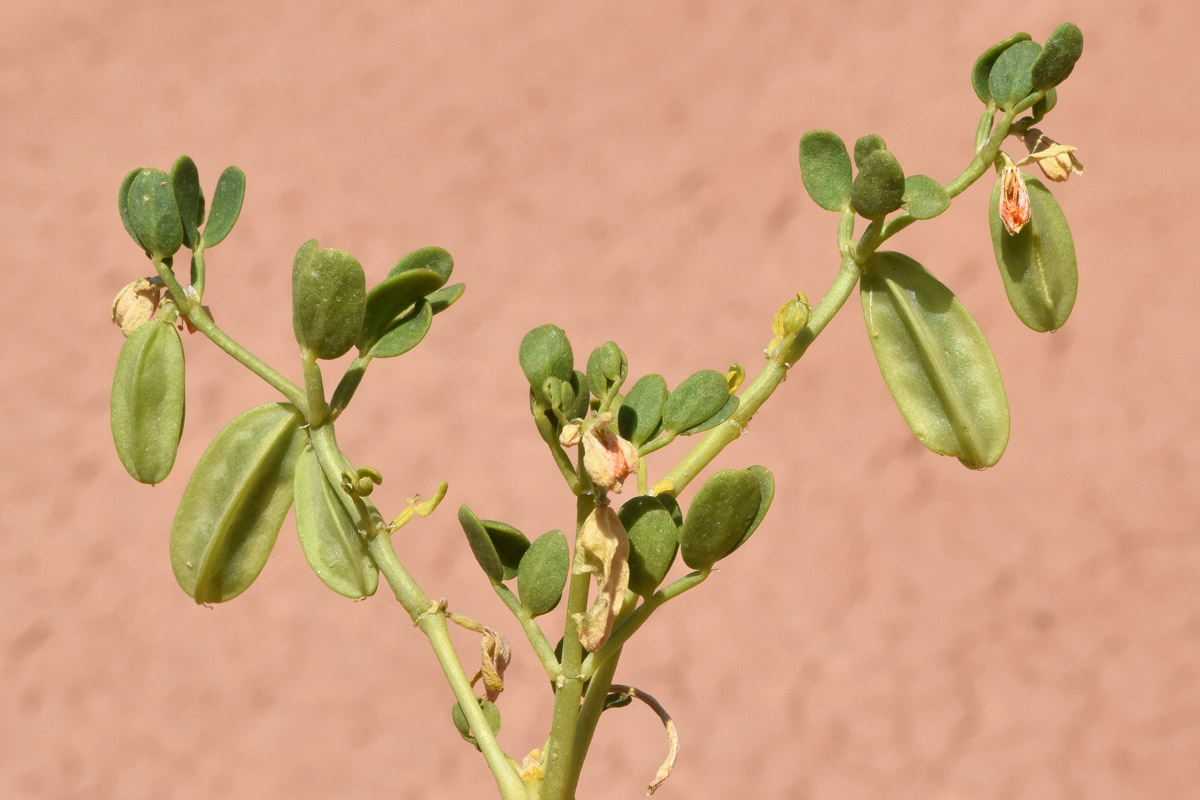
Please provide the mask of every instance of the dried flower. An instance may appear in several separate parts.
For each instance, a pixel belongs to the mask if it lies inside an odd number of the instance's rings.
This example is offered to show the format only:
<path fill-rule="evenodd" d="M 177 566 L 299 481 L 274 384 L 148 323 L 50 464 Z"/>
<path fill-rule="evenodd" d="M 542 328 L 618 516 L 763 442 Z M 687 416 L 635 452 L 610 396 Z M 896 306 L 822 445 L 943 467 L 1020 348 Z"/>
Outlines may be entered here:
<path fill-rule="evenodd" d="M 151 320 L 157 312 L 160 301 L 161 289 L 145 278 L 140 278 L 121 289 L 112 303 L 112 321 L 119 326 L 126 337 L 143 324 Z"/>
<path fill-rule="evenodd" d="M 1030 197 L 1021 170 L 1006 157 L 1007 164 L 1003 167 L 1001 175 L 1001 191 L 999 205 L 999 215 L 1009 234 L 1016 235 L 1030 221 L 1031 215 Z"/>
<path fill-rule="evenodd" d="M 1064 182 L 1073 174 L 1082 174 L 1085 168 L 1074 154 L 1075 146 L 1059 144 L 1035 128 L 1031 128 L 1024 134 L 1024 142 L 1030 151 L 1029 155 L 1017 162 L 1016 166 L 1024 166 L 1036 162 L 1046 177 L 1054 182 Z"/>
<path fill-rule="evenodd" d="M 577 537 L 575 562 L 573 570 L 575 574 L 594 574 L 597 586 L 597 596 L 586 613 L 574 615 L 580 640 L 587 651 L 595 652 L 608 640 L 615 616 L 621 611 L 629 581 L 629 544 L 627 535 L 616 513 L 606 504 L 600 504 L 585 520 Z"/>
<path fill-rule="evenodd" d="M 620 492 L 624 481 L 630 474 L 636 473 L 639 465 L 639 458 L 636 447 L 613 431 L 610 426 L 613 420 L 612 413 L 605 412 L 587 421 L 571 423 L 565 426 L 560 436 L 560 443 L 566 447 L 574 446 L 582 440 L 584 450 L 583 465 L 594 485 L 607 491 Z"/>

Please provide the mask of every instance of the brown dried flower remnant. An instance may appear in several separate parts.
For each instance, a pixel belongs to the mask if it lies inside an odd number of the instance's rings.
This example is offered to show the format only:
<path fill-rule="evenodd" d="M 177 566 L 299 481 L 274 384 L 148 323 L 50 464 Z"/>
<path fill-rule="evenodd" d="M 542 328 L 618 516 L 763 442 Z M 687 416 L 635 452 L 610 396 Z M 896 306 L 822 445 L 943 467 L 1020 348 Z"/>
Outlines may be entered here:
<path fill-rule="evenodd" d="M 587 421 L 574 422 L 565 426 L 560 437 L 560 443 L 565 447 L 572 447 L 582 441 L 584 449 L 583 465 L 594 485 L 607 491 L 620 492 L 624 481 L 629 475 L 637 472 L 639 461 L 637 449 L 631 442 L 622 438 L 610 428 L 613 418 L 611 413 L 605 412 Z"/>
<path fill-rule="evenodd" d="M 1024 134 L 1024 141 L 1031 153 L 1017 162 L 1016 166 L 1024 166 L 1036 162 L 1046 177 L 1051 181 L 1064 182 L 1073 174 L 1082 174 L 1085 168 L 1074 154 L 1075 146 L 1060 144 L 1046 136 L 1038 128 L 1031 128 Z"/>
<path fill-rule="evenodd" d="M 112 321 L 119 326 L 126 337 L 143 324 L 152 319 L 157 312 L 161 295 L 161 288 L 154 285 L 147 278 L 140 278 L 120 289 L 114 300 L 112 306 Z"/>
<path fill-rule="evenodd" d="M 1001 191 L 999 203 L 999 215 L 1009 235 L 1016 235 L 1031 219 L 1031 208 L 1029 194 L 1021 170 L 1005 156 L 1006 163 L 1001 172 Z"/>
<path fill-rule="evenodd" d="M 615 616 L 621 611 L 629 581 L 629 544 L 627 535 L 616 513 L 606 504 L 600 504 L 585 520 L 578 535 L 573 573 L 578 574 L 593 573 L 597 586 L 597 596 L 586 613 L 574 615 L 580 639 L 587 652 L 594 652 L 602 647 L 609 637 Z"/>

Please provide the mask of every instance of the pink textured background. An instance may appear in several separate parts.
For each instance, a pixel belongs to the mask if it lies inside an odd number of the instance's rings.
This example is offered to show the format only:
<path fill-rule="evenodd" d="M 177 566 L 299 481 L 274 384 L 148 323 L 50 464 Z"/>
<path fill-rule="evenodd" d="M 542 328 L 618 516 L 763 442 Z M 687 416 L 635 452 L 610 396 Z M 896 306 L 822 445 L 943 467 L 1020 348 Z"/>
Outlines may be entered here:
<path fill-rule="evenodd" d="M 165 548 L 174 506 L 202 447 L 230 417 L 273 393 L 198 337 L 188 339 L 188 424 L 176 472 L 157 489 L 133 484 L 111 450 L 106 397 L 121 338 L 106 318 L 113 293 L 148 267 L 122 230 L 113 200 L 126 170 L 193 155 L 209 195 L 221 168 L 238 163 L 250 177 L 242 222 L 211 256 L 208 302 L 231 334 L 298 379 L 288 304 L 291 255 L 307 237 L 356 253 L 374 281 L 408 249 L 436 243 L 452 251 L 469 292 L 409 357 L 376 364 L 338 433 L 350 457 L 383 470 L 383 508 L 449 480 L 448 505 L 398 536 L 402 554 L 429 593 L 502 628 L 515 643 L 501 742 L 518 758 L 543 740 L 550 702 L 543 678 L 467 552 L 452 511 L 459 502 L 534 534 L 571 524 L 572 505 L 532 428 L 514 352 L 525 330 L 549 320 L 567 328 L 579 358 L 610 337 L 626 348 L 634 375 L 661 371 L 672 385 L 698 368 L 757 367 L 773 310 L 796 289 L 821 297 L 836 271 L 835 216 L 811 205 L 800 182 L 795 143 L 807 128 L 882 134 L 907 170 L 949 179 L 968 161 L 978 107 L 966 76 L 980 50 L 1018 29 L 1042 39 L 1066 17 L 1084 28 L 1086 52 L 1046 127 L 1053 138 L 1077 144 L 1088 173 L 1055 190 L 1076 234 L 1082 285 L 1072 322 L 1050 337 L 1025 331 L 1006 308 L 985 225 L 988 186 L 974 187 L 948 213 L 893 240 L 955 288 L 988 334 L 1007 382 L 1013 439 L 999 467 L 979 474 L 921 450 L 890 403 L 852 301 L 721 464 L 770 466 L 780 489 L 764 528 L 703 589 L 668 606 L 627 649 L 618 678 L 655 694 L 675 716 L 684 742 L 678 771 L 659 796 L 1020 800 L 1186 799 L 1200 791 L 1200 580 L 1195 223 L 1196 4 L 1006 3 L 606 3 L 59 2 L 8 0 L 0 36 L 0 254 L 3 477 L 0 516 L 0 797 L 20 798 L 490 797 L 492 777 L 447 721 L 451 700 L 426 646 L 386 590 L 359 605 L 333 596 L 310 575 L 289 522 L 259 583 L 232 604 L 198 608 L 175 586 Z M 662 728 L 636 706 L 605 717 L 580 798 L 639 797 L 663 756 Z M 650 462 L 659 475 L 678 446 Z"/>

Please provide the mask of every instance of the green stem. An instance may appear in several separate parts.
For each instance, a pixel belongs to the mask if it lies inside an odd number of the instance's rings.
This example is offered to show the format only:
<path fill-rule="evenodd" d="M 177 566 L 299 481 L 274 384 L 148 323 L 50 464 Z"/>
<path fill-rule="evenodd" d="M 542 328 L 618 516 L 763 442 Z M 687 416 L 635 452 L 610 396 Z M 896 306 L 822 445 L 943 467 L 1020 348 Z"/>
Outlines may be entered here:
<path fill-rule="evenodd" d="M 617 648 L 596 673 L 590 678 L 577 719 L 572 756 L 573 762 L 565 789 L 564 798 L 574 798 L 584 763 L 600 719 L 615 673 L 622 649 Z"/>
<path fill-rule="evenodd" d="M 434 604 L 399 561 L 390 536 L 379 528 L 382 517 L 373 504 L 365 498 L 352 498 L 361 502 L 363 508 L 362 521 L 367 528 L 365 536 L 371 556 L 392 589 L 396 599 L 427 638 L 459 706 L 468 720 L 472 732 L 497 783 L 501 796 L 505 800 L 529 800 L 525 787 L 507 754 L 501 749 L 473 693 L 469 680 L 449 637 L 443 603 Z M 341 472 L 353 467 L 337 445 L 333 426 L 329 423 L 310 428 L 309 435 L 325 475 L 335 486 L 339 486 Z"/>
<path fill-rule="evenodd" d="M 283 395 L 290 402 L 307 415 L 307 405 L 304 392 L 295 384 L 237 343 L 216 325 L 200 304 L 190 299 L 175 277 L 171 269 L 157 259 L 153 264 L 179 309 L 192 325 L 221 349 L 264 380 Z"/>
<path fill-rule="evenodd" d="M 838 275 L 832 287 L 814 310 L 808 324 L 796 334 L 791 343 L 783 343 L 778 351 L 782 356 L 767 361 L 762 370 L 740 395 L 738 408 L 729 419 L 708 431 L 697 445 L 665 475 L 661 483 L 670 482 L 670 494 L 677 495 L 728 445 L 744 432 L 752 417 L 782 382 L 791 368 L 847 301 L 861 274 L 861 269 L 852 257 L 848 255 L 843 257 Z"/>
<path fill-rule="evenodd" d="M 552 723 L 544 757 L 545 775 L 540 796 L 545 800 L 571 800 L 566 793 L 574 760 L 573 752 L 575 732 L 584 682 L 581 674 L 583 647 L 578 635 L 575 616 L 586 612 L 591 578 L 590 573 L 579 573 L 572 566 L 564 627 L 562 673 L 556 688 Z M 594 497 L 582 493 L 577 499 L 576 543 L 583 522 L 594 509 Z"/>
<path fill-rule="evenodd" d="M 323 386 L 323 376 L 315 353 L 307 348 L 302 347 L 301 351 L 307 403 L 307 421 L 311 428 L 318 428 L 324 423 L 327 409 Z"/>
<path fill-rule="evenodd" d="M 554 683 L 562 674 L 562 669 L 552 647 L 541 628 L 512 591 L 502 583 L 493 584 L 493 588 L 521 625 L 529 642 L 542 664 L 549 679 Z"/>

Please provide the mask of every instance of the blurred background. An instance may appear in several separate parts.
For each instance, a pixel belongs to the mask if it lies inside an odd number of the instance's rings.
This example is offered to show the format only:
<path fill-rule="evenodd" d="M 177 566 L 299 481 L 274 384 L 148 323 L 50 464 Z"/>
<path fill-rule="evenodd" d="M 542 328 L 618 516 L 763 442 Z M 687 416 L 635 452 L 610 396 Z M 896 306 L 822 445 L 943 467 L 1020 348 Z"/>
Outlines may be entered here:
<path fill-rule="evenodd" d="M 1053 189 L 1074 230 L 1082 283 L 1072 320 L 1058 334 L 1032 334 L 1010 313 L 995 266 L 986 222 L 990 180 L 971 188 L 947 213 L 892 240 L 954 288 L 990 337 L 1012 404 L 1012 442 L 999 466 L 978 474 L 924 450 L 909 433 L 881 381 L 853 298 L 718 467 L 769 466 L 779 490 L 764 527 L 702 589 L 669 604 L 626 649 L 617 679 L 653 693 L 675 717 L 683 744 L 677 770 L 658 796 L 1054 800 L 1194 797 L 1200 778 L 1200 571 L 1194 236 L 1187 215 L 1197 187 L 1194 43 L 1200 13 L 1192 3 L 715 3 L 196 2 L 185 4 L 8 0 L 0 37 L 0 259 L 3 481 L 0 485 L 0 796 L 15 798 L 494 797 L 491 774 L 449 723 L 450 697 L 427 645 L 386 590 L 360 604 L 334 596 L 310 574 L 289 520 L 259 582 L 230 604 L 199 608 L 176 586 L 167 557 L 167 532 L 192 465 L 223 423 L 274 393 L 197 335 L 187 339 L 187 427 L 174 473 L 154 489 L 129 480 L 111 448 L 107 397 L 122 335 L 107 319 L 112 295 L 150 267 L 122 229 L 114 200 L 125 172 L 192 155 L 209 197 L 222 168 L 236 163 L 249 177 L 240 224 L 210 256 L 207 302 L 225 330 L 295 380 L 301 376 L 290 324 L 290 260 L 306 238 L 355 253 L 374 283 L 405 252 L 434 243 L 451 251 L 468 294 L 407 357 L 376 363 L 337 430 L 346 453 L 386 476 L 377 498 L 387 514 L 447 479 L 446 505 L 396 536 L 402 557 L 429 594 L 506 632 L 514 646 L 500 741 L 519 761 L 548 731 L 550 696 L 536 662 L 470 556 L 453 513 L 460 502 L 533 535 L 573 524 L 573 504 L 532 425 L 515 351 L 526 330 L 549 321 L 567 329 L 579 360 L 608 338 L 625 348 L 633 377 L 660 371 L 672 386 L 699 368 L 758 367 L 774 310 L 799 289 L 816 302 L 834 280 L 836 217 L 808 201 L 797 164 L 797 140 L 809 128 L 883 136 L 906 169 L 949 181 L 969 162 L 979 110 L 968 72 L 981 51 L 1019 29 L 1041 41 L 1066 18 L 1083 28 L 1086 51 L 1043 129 L 1078 148 L 1087 173 Z M 660 722 L 638 704 L 604 716 L 579 797 L 640 797 L 666 752 Z M 685 444 L 650 457 L 651 474 L 662 475 Z M 458 637 L 465 662 L 477 657 L 477 638 Z"/>

